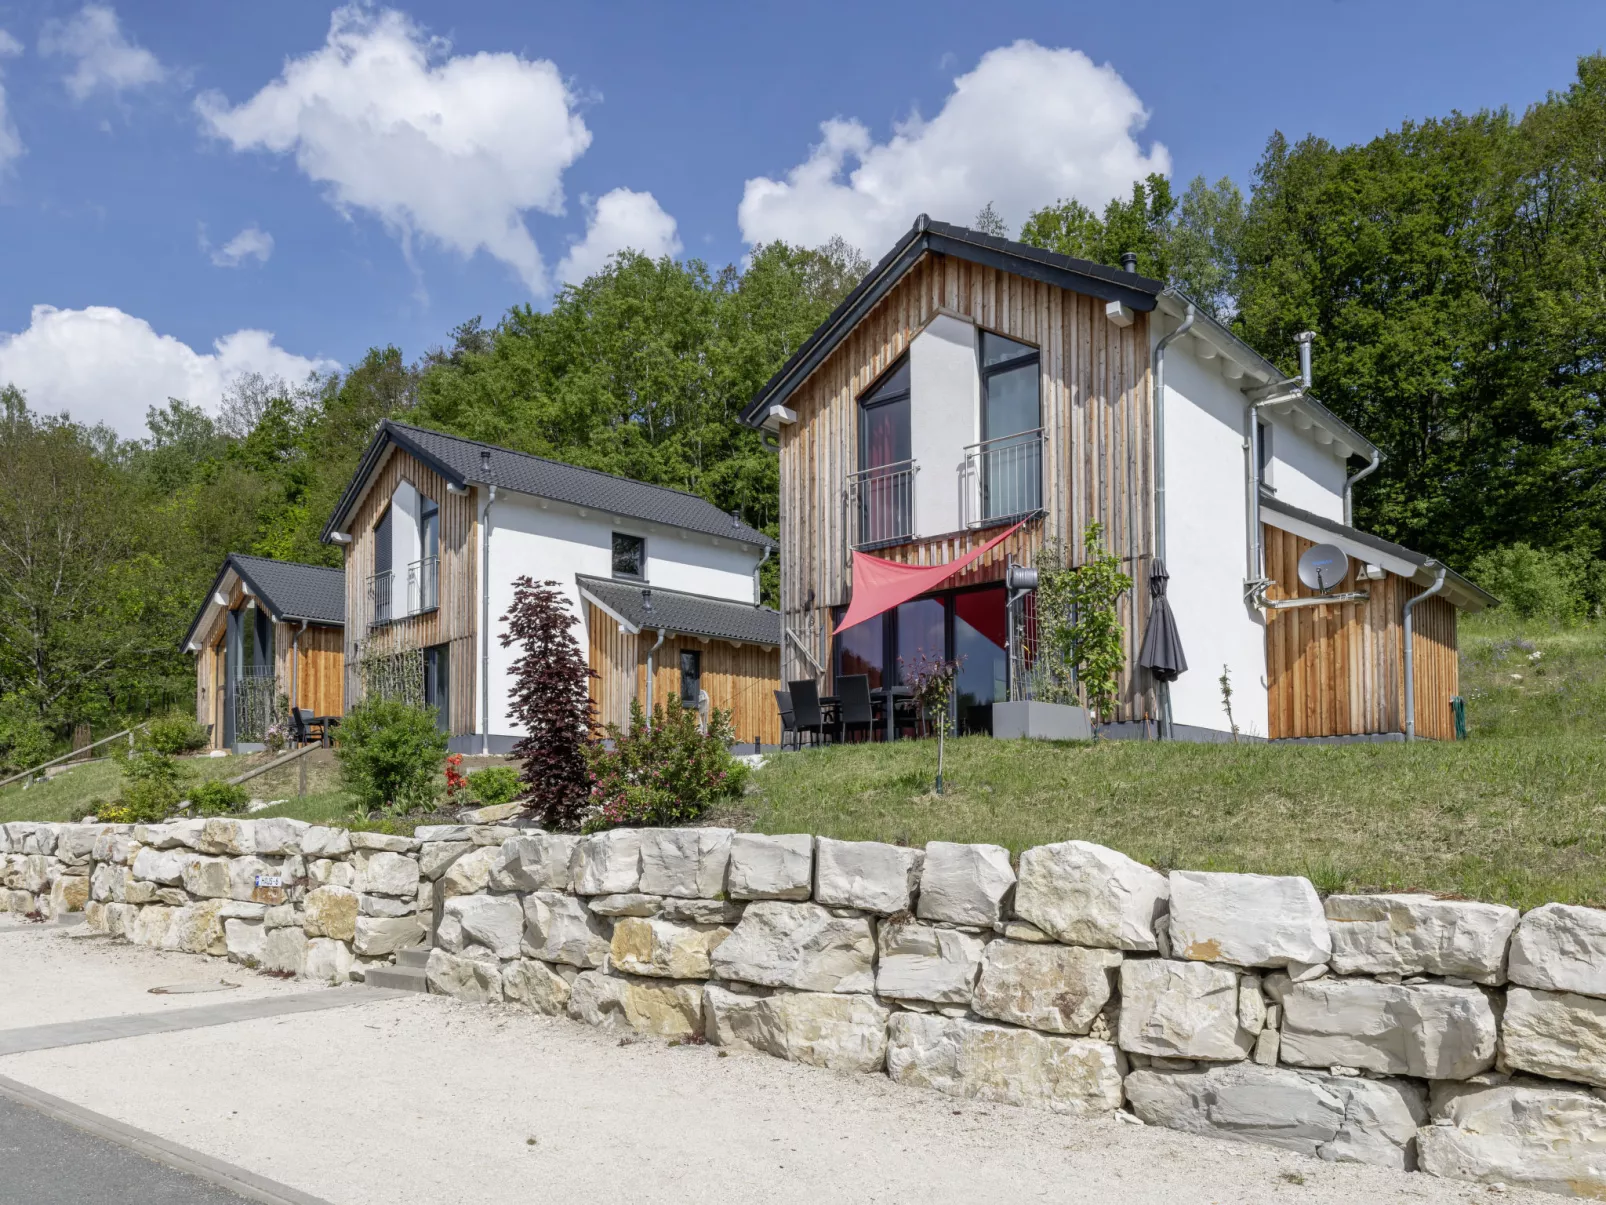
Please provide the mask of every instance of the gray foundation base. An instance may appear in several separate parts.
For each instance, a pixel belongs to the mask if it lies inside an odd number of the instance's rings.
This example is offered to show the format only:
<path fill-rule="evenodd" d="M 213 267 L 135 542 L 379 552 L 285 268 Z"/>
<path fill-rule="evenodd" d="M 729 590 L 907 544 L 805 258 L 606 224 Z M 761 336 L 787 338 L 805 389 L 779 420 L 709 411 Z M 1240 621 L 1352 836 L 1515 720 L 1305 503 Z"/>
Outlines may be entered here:
<path fill-rule="evenodd" d="M 453 736 L 449 738 L 448 745 L 449 752 L 467 755 L 477 755 L 481 753 L 483 737 L 477 734 L 462 736 Z M 521 738 L 517 735 L 491 734 L 488 741 L 489 753 L 495 755 L 505 755 L 511 753 L 514 747 Z"/>

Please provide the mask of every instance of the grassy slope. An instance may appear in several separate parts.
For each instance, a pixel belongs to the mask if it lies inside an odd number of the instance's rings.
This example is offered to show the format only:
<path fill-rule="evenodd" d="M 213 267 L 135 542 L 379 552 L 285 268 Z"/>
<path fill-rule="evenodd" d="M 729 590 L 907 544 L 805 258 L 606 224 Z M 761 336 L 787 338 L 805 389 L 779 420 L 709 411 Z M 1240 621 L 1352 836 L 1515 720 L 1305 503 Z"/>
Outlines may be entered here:
<path fill-rule="evenodd" d="M 761 771 L 743 809 L 758 830 L 812 832 L 856 839 L 993 841 L 1014 849 L 1073 837 L 1105 843 L 1161 867 L 1304 873 L 1322 889 L 1418 888 L 1528 906 L 1549 900 L 1606 904 L 1606 626 L 1567 631 L 1468 624 L 1463 629 L 1463 684 L 1474 739 L 1458 744 L 1311 746 L 1144 744 L 1051 745 L 972 738 L 950 742 L 945 796 L 929 793 L 936 748 L 931 742 L 845 748 L 775 759 Z"/>

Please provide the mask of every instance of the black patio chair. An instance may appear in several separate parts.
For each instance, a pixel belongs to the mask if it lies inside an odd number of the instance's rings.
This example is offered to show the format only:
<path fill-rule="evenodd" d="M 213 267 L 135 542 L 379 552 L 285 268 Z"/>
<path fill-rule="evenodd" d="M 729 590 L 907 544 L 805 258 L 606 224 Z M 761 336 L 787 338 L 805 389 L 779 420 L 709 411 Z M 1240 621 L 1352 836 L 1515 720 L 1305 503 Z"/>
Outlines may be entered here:
<path fill-rule="evenodd" d="M 862 731 L 866 740 L 872 739 L 874 713 L 868 675 L 847 675 L 836 678 L 837 695 L 840 701 L 839 716 L 839 726 L 845 739 L 855 731 Z"/>
<path fill-rule="evenodd" d="M 795 730 L 799 733 L 811 733 L 816 743 L 823 743 L 827 733 L 817 685 L 811 678 L 787 683 L 793 706 Z"/>
<path fill-rule="evenodd" d="M 782 729 L 780 747 L 785 750 L 788 734 L 790 734 L 794 749 L 800 746 L 790 694 L 786 691 L 776 689 L 773 694 L 779 711 Z"/>
<path fill-rule="evenodd" d="M 315 738 L 312 734 L 314 711 L 309 708 L 294 708 L 291 713 L 294 741 L 297 746 L 304 745 L 312 742 Z"/>

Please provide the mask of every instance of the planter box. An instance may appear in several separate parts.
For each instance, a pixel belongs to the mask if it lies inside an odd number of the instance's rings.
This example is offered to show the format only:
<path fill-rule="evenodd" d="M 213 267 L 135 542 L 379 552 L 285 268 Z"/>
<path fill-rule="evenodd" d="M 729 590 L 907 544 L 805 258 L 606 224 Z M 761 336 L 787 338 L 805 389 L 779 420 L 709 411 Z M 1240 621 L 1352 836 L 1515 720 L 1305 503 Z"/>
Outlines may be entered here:
<path fill-rule="evenodd" d="M 1093 735 L 1086 709 L 1080 706 L 1030 701 L 997 702 L 992 705 L 993 735 L 999 739 L 1091 740 Z"/>

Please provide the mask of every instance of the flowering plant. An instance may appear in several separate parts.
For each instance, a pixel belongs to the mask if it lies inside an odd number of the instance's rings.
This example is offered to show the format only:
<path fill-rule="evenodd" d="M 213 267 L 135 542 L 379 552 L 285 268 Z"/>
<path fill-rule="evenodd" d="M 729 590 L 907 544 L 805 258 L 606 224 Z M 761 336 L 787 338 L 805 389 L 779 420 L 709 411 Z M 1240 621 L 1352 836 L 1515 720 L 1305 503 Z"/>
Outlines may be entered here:
<path fill-rule="evenodd" d="M 608 742 L 591 746 L 587 753 L 591 772 L 590 811 L 581 828 L 589 832 L 630 824 L 668 826 L 696 821 L 716 799 L 739 795 L 746 781 L 746 766 L 731 756 L 728 747 L 734 738 L 729 711 L 711 710 L 706 733 L 701 730 L 696 710 L 677 707 L 655 708 L 650 725 L 638 702 L 632 702 L 628 728 L 607 725 Z"/>
<path fill-rule="evenodd" d="M 452 753 L 445 759 L 446 794 L 449 801 L 455 802 L 467 786 L 467 780 L 461 769 L 463 758 L 461 753 Z"/>

